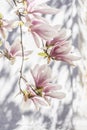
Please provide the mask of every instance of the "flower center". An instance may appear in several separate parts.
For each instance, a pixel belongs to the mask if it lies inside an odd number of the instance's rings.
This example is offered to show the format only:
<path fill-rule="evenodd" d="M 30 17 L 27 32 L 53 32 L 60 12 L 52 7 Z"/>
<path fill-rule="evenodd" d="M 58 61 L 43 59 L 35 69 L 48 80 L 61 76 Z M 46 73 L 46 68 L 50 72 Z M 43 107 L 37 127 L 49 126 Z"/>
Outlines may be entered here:
<path fill-rule="evenodd" d="M 41 88 L 36 88 L 35 90 L 37 94 L 38 95 L 42 97 L 43 87 L 39 87 Z"/>
<path fill-rule="evenodd" d="M 8 59 L 12 61 L 14 61 L 16 59 L 10 55 L 6 49 L 4 52 L 4 56 Z"/>

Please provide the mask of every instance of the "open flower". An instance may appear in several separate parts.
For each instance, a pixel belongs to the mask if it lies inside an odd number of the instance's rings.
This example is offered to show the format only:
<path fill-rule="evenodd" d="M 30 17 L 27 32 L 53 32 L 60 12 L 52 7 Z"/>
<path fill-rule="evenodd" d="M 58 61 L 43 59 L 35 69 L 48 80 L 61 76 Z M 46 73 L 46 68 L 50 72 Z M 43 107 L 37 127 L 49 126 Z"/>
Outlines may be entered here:
<path fill-rule="evenodd" d="M 12 29 L 12 25 L 11 27 L 12 23 L 12 22 L 4 19 L 1 13 L 0 14 L 0 33 L 2 36 L 2 38 L 6 38 L 6 34 L 7 32 L 5 31 L 11 31 Z"/>
<path fill-rule="evenodd" d="M 59 31 L 56 37 L 55 37 L 51 40 L 46 41 L 46 46 L 45 44 L 46 48 L 45 48 L 43 53 L 40 53 L 38 54 L 48 58 L 48 62 L 50 62 L 51 59 L 55 60 L 59 61 L 58 60 L 66 62 L 73 65 L 74 63 L 72 62 L 80 59 L 80 57 L 78 56 L 76 56 L 72 50 L 72 46 L 70 41 L 68 40 L 66 39 L 68 39 L 70 35 L 65 34 L 67 33 L 67 30 L 63 29 L 64 30 L 59 30 Z"/>
<path fill-rule="evenodd" d="M 73 61 L 79 60 L 81 58 L 75 55 L 74 54 L 71 50 L 71 46 L 69 42 L 64 42 L 64 44 L 60 45 L 59 43 L 53 46 L 51 50 L 49 56 L 50 54 L 50 57 L 54 60 L 60 60 L 68 63 L 73 65 Z"/>
<path fill-rule="evenodd" d="M 22 56 L 22 54 L 21 45 L 19 41 L 15 41 L 11 46 L 8 42 L 5 42 L 4 49 L 2 55 L 4 56 L 12 62 L 14 63 L 16 57 L 21 56 Z M 24 52 L 24 56 L 27 56 L 33 52 L 31 50 L 27 50 L 25 51 Z"/>
<path fill-rule="evenodd" d="M 37 94 L 33 88 L 33 87 L 28 84 L 26 89 L 25 90 L 21 90 L 21 92 L 23 95 L 24 100 L 25 102 L 30 101 L 32 101 L 34 104 L 36 108 L 38 108 L 40 104 L 41 105 L 47 106 L 48 105 L 44 98 L 42 98 L 42 97 L 37 95 Z"/>
<path fill-rule="evenodd" d="M 31 84 L 29 84 L 23 76 L 24 81 L 26 81 L 26 89 L 20 90 L 23 95 L 24 100 L 25 102 L 30 101 L 32 101 L 36 107 L 37 107 L 41 106 L 39 105 L 48 106 L 49 102 L 49 100 L 48 102 L 49 98 L 54 98 L 61 99 L 65 97 L 65 94 L 63 92 L 59 92 L 59 91 L 61 88 L 61 86 L 56 84 L 53 84 L 52 82 L 51 73 L 51 69 L 46 65 L 40 65 L 42 66 L 36 65 L 34 69 L 32 70 L 31 71 L 31 72 L 33 79 L 34 82 Z"/>
<path fill-rule="evenodd" d="M 41 65 L 43 66 L 36 65 L 36 67 L 32 70 L 31 71 L 34 81 L 34 84 L 35 88 L 34 86 L 35 92 L 36 92 L 38 96 L 40 96 L 44 98 L 51 97 L 52 98 L 56 98 L 60 99 L 64 97 L 66 95 L 64 93 L 60 92 L 59 93 L 59 89 L 62 87 L 58 85 L 52 83 L 51 70 L 47 65 Z"/>

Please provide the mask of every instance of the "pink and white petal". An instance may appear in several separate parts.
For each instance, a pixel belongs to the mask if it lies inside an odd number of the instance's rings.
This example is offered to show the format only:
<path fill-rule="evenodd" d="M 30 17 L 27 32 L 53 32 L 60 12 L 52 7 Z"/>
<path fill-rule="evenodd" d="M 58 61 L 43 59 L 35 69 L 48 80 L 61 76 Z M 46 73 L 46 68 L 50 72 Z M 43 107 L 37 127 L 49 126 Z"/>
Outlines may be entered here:
<path fill-rule="evenodd" d="M 70 64 L 70 65 L 74 65 L 73 61 L 80 60 L 82 58 L 80 57 L 74 56 L 70 55 L 72 56 L 66 55 L 59 55 L 55 57 L 57 61 L 58 60 L 61 60 Z"/>
<path fill-rule="evenodd" d="M 65 97 L 65 94 L 62 92 L 49 92 L 45 94 L 45 96 L 49 96 L 53 98 L 56 98 L 61 99 Z"/>
<path fill-rule="evenodd" d="M 11 45 L 11 49 L 10 52 L 12 55 L 16 55 L 17 52 L 21 50 L 21 45 L 19 41 L 18 42 L 16 41 Z"/>
<path fill-rule="evenodd" d="M 9 43 L 9 42 L 6 41 L 4 44 L 4 48 L 9 52 L 10 52 L 11 47 Z"/>
<path fill-rule="evenodd" d="M 62 55 L 67 54 L 71 51 L 72 47 L 68 45 L 69 46 L 63 46 L 59 48 L 58 47 L 55 51 L 55 53 L 60 54 L 64 54 Z"/>
<path fill-rule="evenodd" d="M 55 31 L 54 28 L 47 24 L 39 24 L 35 26 L 32 28 L 32 31 L 36 32 L 41 38 L 46 40 L 50 40 L 57 35 L 56 29 Z"/>
<path fill-rule="evenodd" d="M 58 60 L 66 62 L 72 65 L 73 65 L 73 63 L 71 59 L 67 58 L 67 55 L 65 58 L 65 56 L 61 54 L 60 56 L 59 54 L 54 56 L 56 61 L 57 60 Z"/>
<path fill-rule="evenodd" d="M 62 87 L 59 85 L 54 85 L 50 83 L 48 83 L 47 86 L 44 87 L 44 91 L 45 93 L 52 92 L 56 90 L 56 91 L 61 89 Z"/>
<path fill-rule="evenodd" d="M 37 14 L 33 14 L 34 18 L 34 19 L 31 20 L 38 20 L 42 22 L 43 23 L 49 24 L 49 22 L 43 17 Z"/>
<path fill-rule="evenodd" d="M 44 5 L 40 5 L 40 8 L 39 6 L 35 8 L 33 12 L 36 13 L 49 14 L 56 14 L 60 12 L 58 9 L 54 8 L 51 7 L 45 4 Z"/>
<path fill-rule="evenodd" d="M 28 4 L 28 8 L 27 8 L 29 12 L 33 13 L 32 12 L 36 9 L 34 8 L 37 7 L 37 6 L 47 2 L 50 0 L 32 0 L 34 1 L 30 0 L 27 0 Z"/>
<path fill-rule="evenodd" d="M 43 86 L 43 82 L 48 80 L 51 81 L 49 80 L 51 77 L 51 69 L 46 65 L 42 65 L 41 67 L 40 65 L 37 76 L 37 81 L 38 85 L 42 84 Z"/>
<path fill-rule="evenodd" d="M 30 86 L 31 85 L 27 84 L 27 91 L 33 95 L 34 96 L 36 96 L 36 94 Z"/>
<path fill-rule="evenodd" d="M 31 50 L 25 50 L 24 52 L 24 56 L 27 56 L 33 53 L 33 51 Z"/>
<path fill-rule="evenodd" d="M 38 35 L 36 33 L 32 32 L 32 35 L 36 44 L 39 49 L 40 46 L 40 39 Z"/>
<path fill-rule="evenodd" d="M 54 37 L 56 36 L 56 31 L 55 31 L 50 28 L 51 29 L 45 30 L 37 31 L 38 35 L 43 39 L 46 40 L 50 40 Z"/>
<path fill-rule="evenodd" d="M 40 74 L 41 72 L 41 75 L 45 75 L 44 74 L 49 78 L 51 74 L 51 68 L 49 67 L 45 64 L 43 64 L 43 65 L 39 67 L 38 73 Z"/>
<path fill-rule="evenodd" d="M 80 60 L 81 58 L 81 56 L 78 56 L 72 53 L 70 54 L 67 55 L 69 56 L 65 55 L 65 57 L 68 57 L 66 58 L 71 59 L 73 61 Z"/>
<path fill-rule="evenodd" d="M 47 85 L 51 80 L 51 78 L 47 79 L 45 77 L 45 80 L 40 81 L 42 80 L 38 81 L 38 86 L 39 84 L 38 88 L 42 86 L 42 87 Z"/>
<path fill-rule="evenodd" d="M 48 104 L 45 100 L 44 98 L 38 96 L 34 96 L 32 99 L 36 104 L 45 105 L 43 106 L 48 106 Z"/>
<path fill-rule="evenodd" d="M 32 54 L 33 51 L 31 50 L 26 50 L 28 51 L 24 51 L 24 57 L 28 56 L 28 55 Z M 19 51 L 15 53 L 15 56 L 22 56 L 22 51 Z"/>
<path fill-rule="evenodd" d="M 35 75 L 37 73 L 34 73 L 34 71 L 30 69 L 30 71 L 32 75 L 32 77 L 34 81 L 35 87 L 36 85 L 37 79 Z"/>

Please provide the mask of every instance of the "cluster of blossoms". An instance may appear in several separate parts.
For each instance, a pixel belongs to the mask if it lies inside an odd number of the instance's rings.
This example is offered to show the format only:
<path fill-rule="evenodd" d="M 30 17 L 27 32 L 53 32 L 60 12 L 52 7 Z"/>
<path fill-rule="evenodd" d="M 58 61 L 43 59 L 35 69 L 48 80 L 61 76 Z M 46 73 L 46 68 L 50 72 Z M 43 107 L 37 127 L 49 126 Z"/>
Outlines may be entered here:
<path fill-rule="evenodd" d="M 60 12 L 58 9 L 52 8 L 45 3 L 49 1 L 50 0 L 12 0 L 10 4 L 12 4 L 14 13 L 17 17 L 17 19 L 15 20 L 9 21 L 4 18 L 2 14 L 0 14 L 0 27 L 1 41 L 3 41 L 3 48 L 0 52 L 0 57 L 5 57 L 13 63 L 15 62 L 16 57 L 22 57 L 22 65 L 21 65 L 19 81 L 20 92 L 23 96 L 23 98 L 25 102 L 29 100 L 33 101 L 36 107 L 39 103 L 39 105 L 47 105 L 48 103 L 48 99 L 51 98 L 56 98 L 60 99 L 64 97 L 66 95 L 62 92 L 59 92 L 62 86 L 52 83 L 51 72 L 51 68 L 49 67 L 49 63 L 53 60 L 59 61 L 63 61 L 73 65 L 73 61 L 80 59 L 77 56 L 76 57 L 72 51 L 72 46 L 70 41 L 67 39 L 71 36 L 67 35 L 67 29 L 63 29 L 58 25 L 53 26 L 49 24 L 49 22 L 41 15 L 46 14 L 56 14 Z M 30 69 L 31 74 L 33 78 L 33 83 L 29 83 L 23 76 L 23 67 L 24 57 L 29 55 L 34 52 L 31 50 L 26 50 L 24 49 L 23 36 L 23 29 L 26 29 L 25 33 L 31 33 L 31 34 L 37 46 L 37 48 L 41 49 L 41 52 L 37 54 L 39 55 L 37 56 L 41 56 L 47 60 L 47 64 L 41 65 L 37 64 L 34 69 Z M 15 28 L 19 28 L 20 30 L 20 39 L 22 40 L 16 40 L 12 43 L 9 43 L 7 40 L 6 32 L 13 30 Z M 26 88 L 24 89 L 21 88 L 21 80 L 25 80 Z"/>

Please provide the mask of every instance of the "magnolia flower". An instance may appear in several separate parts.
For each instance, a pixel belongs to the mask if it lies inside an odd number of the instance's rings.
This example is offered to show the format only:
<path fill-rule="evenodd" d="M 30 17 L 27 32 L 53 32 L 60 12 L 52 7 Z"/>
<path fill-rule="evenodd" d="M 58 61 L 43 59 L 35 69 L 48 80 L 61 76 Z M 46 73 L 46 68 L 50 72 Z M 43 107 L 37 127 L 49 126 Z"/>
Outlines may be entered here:
<path fill-rule="evenodd" d="M 56 60 L 60 60 L 68 63 L 73 65 L 73 61 L 79 60 L 81 58 L 75 55 L 74 54 L 71 50 L 72 47 L 69 42 L 60 43 L 62 42 L 59 43 L 53 46 L 50 52 L 50 54 L 49 54 L 52 59 Z M 62 45 L 61 46 L 61 44 L 62 44 Z"/>
<path fill-rule="evenodd" d="M 33 88 L 33 87 L 28 84 L 26 89 L 25 90 L 21 90 L 21 92 L 23 95 L 24 100 L 25 102 L 30 101 L 32 101 L 34 104 L 36 108 L 38 108 L 40 104 L 41 105 L 47 106 L 48 105 L 44 98 L 42 98 L 42 97 L 37 95 L 37 94 Z"/>
<path fill-rule="evenodd" d="M 45 20 L 34 19 L 33 21 L 32 19 L 31 26 L 30 24 L 29 29 L 31 32 L 35 41 L 35 42 L 39 48 L 39 39 L 50 40 L 55 36 L 57 35 L 57 31 L 54 29 L 56 28 L 54 28 L 50 25 L 48 23 L 47 24 Z"/>
<path fill-rule="evenodd" d="M 57 36 L 55 37 L 51 40 L 46 41 L 46 45 L 47 47 L 55 45 L 59 43 L 59 45 L 65 44 L 63 43 L 69 40 L 66 39 L 70 39 L 69 38 L 71 35 L 71 31 L 68 29 L 63 28 L 65 29 L 61 29 L 61 27 L 57 25 L 53 27 L 57 30 Z"/>
<path fill-rule="evenodd" d="M 38 13 L 43 14 L 55 14 L 59 12 L 59 10 L 54 8 L 52 8 L 46 4 L 44 4 L 50 0 L 27 0 L 27 4 L 28 8 L 27 9 L 28 13 L 33 14 L 33 15 Z"/>
<path fill-rule="evenodd" d="M 58 91 L 61 87 L 58 85 L 52 83 L 51 73 L 51 69 L 46 65 L 41 65 L 43 66 L 36 65 L 36 67 L 32 70 L 31 71 L 34 81 L 34 86 L 35 92 L 36 92 L 38 96 L 44 97 L 46 99 L 48 97 L 61 99 L 62 98 L 66 95 L 65 94 L 61 92 L 58 92 Z"/>
<path fill-rule="evenodd" d="M 68 39 L 70 35 L 67 35 L 67 30 L 63 29 L 64 30 L 59 30 L 57 36 L 55 37 L 51 40 L 46 41 L 46 48 L 45 48 L 43 53 L 39 53 L 39 55 L 43 56 L 48 58 L 48 63 L 50 60 L 50 59 L 63 61 L 73 65 L 73 61 L 79 60 L 81 58 L 75 55 L 74 54 L 72 51 L 72 46 L 70 42 L 71 41 L 66 40 Z"/>
<path fill-rule="evenodd" d="M 11 27 L 12 23 L 12 22 L 4 19 L 1 13 L 0 15 L 0 32 L 3 38 L 6 38 L 6 31 L 11 31 L 12 29 L 12 25 Z"/>
<path fill-rule="evenodd" d="M 2 55 L 3 55 L 8 59 L 13 62 L 14 62 L 14 61 L 17 56 L 22 56 L 21 45 L 19 41 L 15 41 L 11 46 L 8 42 L 5 42 L 4 49 Z M 27 51 L 24 51 L 24 56 L 27 56 L 33 52 L 30 50 Z"/>

